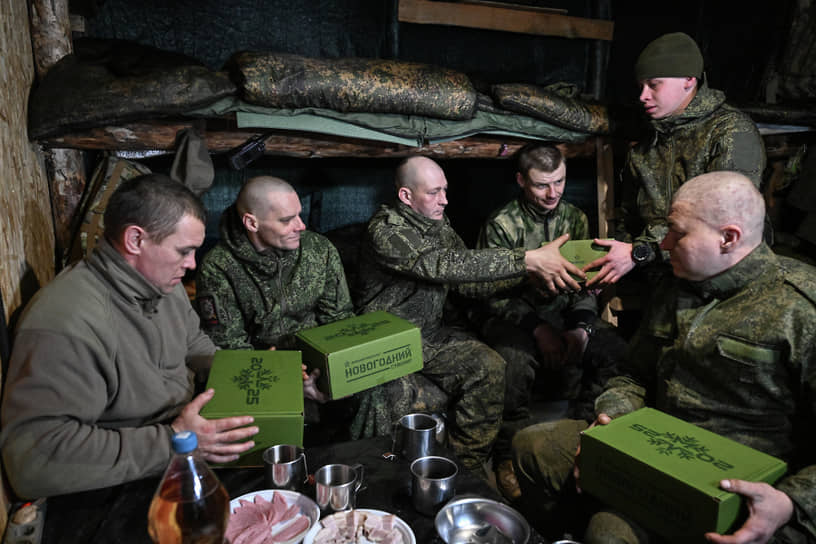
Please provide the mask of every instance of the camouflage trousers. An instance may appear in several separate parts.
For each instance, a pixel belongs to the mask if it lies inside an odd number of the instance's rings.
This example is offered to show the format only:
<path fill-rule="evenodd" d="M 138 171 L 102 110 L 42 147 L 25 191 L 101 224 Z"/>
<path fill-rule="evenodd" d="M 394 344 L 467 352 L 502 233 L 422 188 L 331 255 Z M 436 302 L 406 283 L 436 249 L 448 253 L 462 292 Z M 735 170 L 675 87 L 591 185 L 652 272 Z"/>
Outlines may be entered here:
<path fill-rule="evenodd" d="M 438 412 L 446 414 L 448 435 L 451 447 L 465 467 L 478 472 L 489 457 L 502 421 L 505 381 L 505 362 L 497 353 L 481 342 L 470 338 L 447 338 L 444 342 L 425 345 L 425 363 L 421 372 L 388 383 L 359 394 L 360 408 L 352 425 L 352 438 L 390 434 L 394 424 L 401 416 L 413 412 Z"/>
<path fill-rule="evenodd" d="M 482 332 L 486 342 L 494 348 L 506 362 L 505 401 L 502 426 L 497 437 L 494 453 L 494 462 L 511 459 L 511 442 L 516 432 L 536 422 L 530 419 L 530 402 L 537 379 L 544 370 L 538 360 L 538 350 L 532 333 L 507 321 L 492 318 Z M 596 320 L 596 330 L 589 341 L 580 365 L 573 365 L 549 370 L 544 376 L 556 382 L 547 386 L 549 390 L 555 391 L 557 398 L 570 399 L 570 417 L 585 419 L 589 422 L 594 421 L 594 400 L 602 390 L 606 381 L 617 374 L 617 363 L 625 356 L 626 342 L 616 334 L 615 328 L 600 320 Z"/>
<path fill-rule="evenodd" d="M 573 470 L 576 452 L 580 442 L 580 433 L 588 427 L 588 422 L 581 420 L 564 419 L 530 426 L 518 432 L 513 440 L 514 467 L 522 492 L 518 507 L 528 520 L 533 520 L 539 532 L 550 539 L 559 539 L 567 532 L 584 544 L 662 544 L 666 540 L 648 531 L 623 514 L 587 495 L 577 493 Z M 804 544 L 809 541 L 807 535 L 788 524 L 778 531 L 770 541 L 775 544 L 788 543 Z"/>

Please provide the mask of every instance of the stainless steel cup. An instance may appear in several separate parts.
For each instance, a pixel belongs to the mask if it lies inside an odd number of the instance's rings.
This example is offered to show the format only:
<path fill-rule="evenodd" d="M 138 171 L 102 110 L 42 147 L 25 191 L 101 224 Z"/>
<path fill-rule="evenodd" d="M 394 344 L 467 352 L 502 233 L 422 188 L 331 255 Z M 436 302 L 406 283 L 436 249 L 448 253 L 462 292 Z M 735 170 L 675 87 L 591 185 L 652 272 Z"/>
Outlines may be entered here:
<path fill-rule="evenodd" d="M 434 456 L 427 456 L 419 458 L 412 462 L 410 468 L 412 476 L 412 501 L 415 509 L 421 514 L 432 516 L 455 494 L 455 481 L 458 470 L 457 465 L 451 460 L 444 457 Z"/>
<path fill-rule="evenodd" d="M 430 456 L 438 453 L 438 435 L 444 433 L 444 424 L 429 414 L 419 413 L 415 413 L 402 416 L 395 426 L 393 451 L 409 461 L 422 457 Z M 440 434 L 439 428 L 441 425 L 443 428 Z"/>
<path fill-rule="evenodd" d="M 356 496 L 363 483 L 364 469 L 363 465 L 357 464 L 351 466 L 343 464 L 332 464 L 321 467 L 315 474 L 316 496 L 316 502 L 324 514 L 336 512 L 355 508 Z"/>
<path fill-rule="evenodd" d="M 269 488 L 303 492 L 308 481 L 308 472 L 304 448 L 292 445 L 276 445 L 268 448 L 264 451 L 263 456 L 266 483 Z"/>

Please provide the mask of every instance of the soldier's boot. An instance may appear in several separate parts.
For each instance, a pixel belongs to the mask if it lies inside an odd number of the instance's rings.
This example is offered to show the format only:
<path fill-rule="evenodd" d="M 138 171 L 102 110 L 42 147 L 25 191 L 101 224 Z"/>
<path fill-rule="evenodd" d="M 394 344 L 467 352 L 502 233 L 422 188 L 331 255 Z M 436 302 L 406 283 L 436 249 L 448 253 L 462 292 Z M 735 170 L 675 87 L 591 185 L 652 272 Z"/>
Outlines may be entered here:
<path fill-rule="evenodd" d="M 511 502 L 518 500 L 522 495 L 519 483 L 514 471 L 512 460 L 503 460 L 495 468 L 496 483 L 499 490 L 506 499 Z"/>

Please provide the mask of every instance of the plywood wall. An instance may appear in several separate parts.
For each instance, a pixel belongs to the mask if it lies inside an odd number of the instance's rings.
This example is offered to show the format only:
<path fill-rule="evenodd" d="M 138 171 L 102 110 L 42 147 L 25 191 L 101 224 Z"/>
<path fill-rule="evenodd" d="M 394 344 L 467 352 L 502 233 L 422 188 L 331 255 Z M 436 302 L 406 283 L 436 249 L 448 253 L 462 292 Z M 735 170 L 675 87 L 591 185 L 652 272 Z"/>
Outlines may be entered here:
<path fill-rule="evenodd" d="M 0 0 L 0 105 L 0 284 L 7 320 L 26 302 L 38 287 L 50 281 L 54 274 L 54 244 L 53 227 L 47 182 L 38 151 L 28 140 L 26 131 L 27 101 L 34 75 L 26 2 L 11 0 Z M 7 495 L 0 490 L 0 535 L 6 524 L 8 500 Z"/>

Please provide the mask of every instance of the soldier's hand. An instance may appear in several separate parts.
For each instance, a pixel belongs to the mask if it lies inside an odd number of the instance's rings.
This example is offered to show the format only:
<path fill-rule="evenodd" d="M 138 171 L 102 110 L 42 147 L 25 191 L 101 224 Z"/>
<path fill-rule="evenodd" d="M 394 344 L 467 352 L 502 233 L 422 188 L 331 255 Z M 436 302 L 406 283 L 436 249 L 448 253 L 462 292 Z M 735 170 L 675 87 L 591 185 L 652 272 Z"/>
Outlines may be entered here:
<path fill-rule="evenodd" d="M 634 268 L 634 262 L 632 259 L 632 244 L 613 240 L 594 239 L 594 243 L 598 245 L 611 248 L 605 256 L 588 263 L 582 270 L 586 271 L 600 268 L 598 274 L 586 283 L 586 289 L 597 288 L 603 288 L 616 283 L 625 275 Z"/>
<path fill-rule="evenodd" d="M 581 449 L 579 441 L 579 445 L 575 455 L 573 473 L 577 492 L 581 494 L 580 481 L 579 458 Z M 600 413 L 596 419 L 588 428 L 589 429 L 597 425 L 605 425 L 611 422 L 612 418 L 604 413 Z"/>
<path fill-rule="evenodd" d="M 792 501 L 788 495 L 763 482 L 751 482 L 735 479 L 728 479 L 720 481 L 720 488 L 737 493 L 745 497 L 748 508 L 749 516 L 743 525 L 731 535 L 721 535 L 713 532 L 704 534 L 707 540 L 719 544 L 763 544 L 769 541 L 777 530 L 788 522 L 793 515 L 794 509 Z"/>
<path fill-rule="evenodd" d="M 525 252 L 525 262 L 527 271 L 539 277 L 550 293 L 555 294 L 565 291 L 578 291 L 582 288 L 570 274 L 574 274 L 582 279 L 586 277 L 585 273 L 564 258 L 560 253 L 559 248 L 570 238 L 568 233 L 539 248 Z"/>
<path fill-rule="evenodd" d="M 310 374 L 306 372 L 306 365 L 302 365 L 303 386 L 304 398 L 313 400 L 321 404 L 325 404 L 328 400 L 328 396 L 317 388 L 317 381 L 320 375 L 320 371 L 319 368 L 314 368 Z"/>

